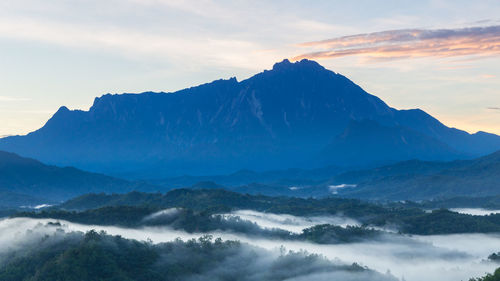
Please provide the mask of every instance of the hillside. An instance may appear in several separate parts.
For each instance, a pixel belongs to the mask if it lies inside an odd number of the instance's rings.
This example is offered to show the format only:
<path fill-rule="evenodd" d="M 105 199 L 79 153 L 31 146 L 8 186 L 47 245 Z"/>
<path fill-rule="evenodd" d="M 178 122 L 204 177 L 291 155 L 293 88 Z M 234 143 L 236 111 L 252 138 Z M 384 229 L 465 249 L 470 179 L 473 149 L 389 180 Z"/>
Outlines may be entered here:
<path fill-rule="evenodd" d="M 409 161 L 374 169 L 345 173 L 337 176 L 330 180 L 330 183 L 346 183 L 357 184 L 356 188 L 343 190 L 339 193 L 344 196 L 372 199 L 407 200 L 421 200 L 437 198 L 445 198 L 465 196 L 480 197 L 500 195 L 500 151 L 492 154 L 472 160 L 445 162 L 439 162 Z"/>
<path fill-rule="evenodd" d="M 0 192 L 3 198 L 1 206 L 7 207 L 13 207 L 12 202 L 18 202 L 23 205 L 37 204 L 54 202 L 66 199 L 89 192 L 128 192 L 136 189 L 147 190 L 156 190 L 154 186 L 147 184 L 137 183 L 111 177 L 100 174 L 86 172 L 72 167 L 61 167 L 46 165 L 36 160 L 28 158 L 24 158 L 12 153 L 4 152 L 0 152 Z M 10 198 L 8 203 L 6 198 Z"/>

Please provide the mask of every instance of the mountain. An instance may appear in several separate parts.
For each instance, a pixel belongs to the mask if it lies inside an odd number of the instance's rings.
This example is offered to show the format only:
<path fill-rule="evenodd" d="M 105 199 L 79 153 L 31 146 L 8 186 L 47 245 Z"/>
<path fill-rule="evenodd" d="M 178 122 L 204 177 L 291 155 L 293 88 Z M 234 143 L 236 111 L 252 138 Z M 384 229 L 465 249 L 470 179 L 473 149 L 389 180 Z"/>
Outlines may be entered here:
<path fill-rule="evenodd" d="M 62 106 L 43 127 L 25 136 L 14 136 L 0 139 L 0 149 L 35 158 L 50 164 L 75 166 L 87 170 L 129 177 L 158 178 L 183 175 L 226 174 L 242 169 L 265 170 L 295 168 L 315 168 L 330 165 L 350 166 L 392 162 L 415 158 L 423 160 L 448 160 L 481 156 L 500 149 L 500 136 L 485 133 L 469 134 L 463 131 L 447 127 L 431 116 L 420 110 L 397 110 L 390 107 L 377 97 L 369 94 L 344 76 L 328 70 L 313 61 L 305 60 L 293 63 L 285 60 L 267 70 L 239 83 L 235 78 L 220 80 L 172 93 L 108 94 L 96 99 L 88 111 L 72 110 Z"/>
<path fill-rule="evenodd" d="M 338 175 L 329 181 L 329 184 L 356 184 L 355 188 L 344 189 L 338 192 L 342 196 L 381 200 L 422 200 L 461 197 L 477 197 L 500 196 L 500 151 L 489 155 L 475 159 L 447 162 L 428 162 L 415 160 L 363 171 L 349 172 Z"/>
<path fill-rule="evenodd" d="M 4 152 L 0 151 L 0 195 L 2 199 L 0 201 L 0 207 L 18 207 L 21 205 L 37 205 L 45 203 L 51 203 L 63 200 L 79 195 L 91 192 L 127 192 L 137 189 L 154 191 L 155 187 L 148 184 L 137 183 L 119 179 L 99 174 L 91 173 L 70 167 L 59 167 L 46 165 L 34 159 L 24 158 L 12 153 Z"/>

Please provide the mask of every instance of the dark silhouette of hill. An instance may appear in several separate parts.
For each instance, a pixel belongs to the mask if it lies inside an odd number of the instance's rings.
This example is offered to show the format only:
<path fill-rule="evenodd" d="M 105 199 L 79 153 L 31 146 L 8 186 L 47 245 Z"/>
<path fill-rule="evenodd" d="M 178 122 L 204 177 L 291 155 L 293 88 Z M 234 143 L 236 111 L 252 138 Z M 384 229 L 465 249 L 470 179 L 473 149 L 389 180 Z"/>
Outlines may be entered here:
<path fill-rule="evenodd" d="M 0 151 L 0 195 L 1 193 L 0 207 L 17 207 L 20 205 L 28 205 L 57 202 L 79 195 L 92 192 L 128 192 L 136 189 L 147 190 L 155 190 L 154 185 L 132 182 L 99 174 L 86 172 L 72 167 L 59 167 L 47 165 L 33 159 L 21 157 L 13 153 L 4 152 Z"/>
<path fill-rule="evenodd" d="M 340 192 L 341 196 L 346 196 L 371 199 L 396 200 L 420 200 L 441 198 L 466 197 L 483 197 L 500 195 L 500 151 L 477 159 L 446 162 L 407 161 L 396 164 L 368 170 L 344 173 L 336 176 L 329 181 L 334 184 L 345 183 L 357 184 L 357 188 L 346 189 Z"/>

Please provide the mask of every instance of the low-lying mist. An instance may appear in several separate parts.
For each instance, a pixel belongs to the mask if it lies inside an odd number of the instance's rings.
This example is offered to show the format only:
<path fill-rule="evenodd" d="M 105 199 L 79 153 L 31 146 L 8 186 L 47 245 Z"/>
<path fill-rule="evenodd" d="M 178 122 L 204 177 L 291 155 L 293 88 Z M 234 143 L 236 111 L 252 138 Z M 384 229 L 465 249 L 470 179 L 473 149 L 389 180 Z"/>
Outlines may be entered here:
<path fill-rule="evenodd" d="M 305 251 L 287 251 L 283 248 L 266 249 L 254 244 L 237 242 L 233 240 L 212 239 L 213 236 L 188 235 L 184 233 L 158 228 L 134 230 L 113 227 L 87 226 L 65 222 L 55 222 L 48 219 L 38 219 L 20 218 L 0 220 L 0 240 L 7 242 L 0 250 L 0 279 L 9 281 L 29 278 L 34 275 L 41 281 L 63 276 L 72 280 L 94 280 L 94 278 L 110 277 L 105 280 L 158 280 L 185 280 L 189 281 L 236 280 L 248 281 L 267 280 L 309 280 L 314 281 L 333 280 L 361 281 L 365 280 L 382 281 L 397 281 L 392 275 L 379 273 L 355 264 L 346 264 L 338 260 L 329 260 L 321 255 L 311 254 Z M 151 234 L 153 238 L 148 237 L 146 242 L 140 243 L 123 238 L 133 238 L 143 240 Z M 75 269 L 82 275 L 75 278 Z M 119 232 L 122 236 L 109 236 Z M 99 233 L 94 230 L 107 232 L 109 234 Z M 172 240 L 172 234 L 179 238 Z"/>
<path fill-rule="evenodd" d="M 323 245 L 307 242 L 271 239 L 220 231 L 215 231 L 208 233 L 224 240 L 237 240 L 265 250 L 277 256 L 282 247 L 297 252 L 305 250 L 309 253 L 319 254 L 337 263 L 348 264 L 357 263 L 380 272 L 389 272 L 401 280 L 414 281 L 428 280 L 433 281 L 446 281 L 467 280 L 471 277 L 480 276 L 487 272 L 493 271 L 498 265 L 485 259 L 492 253 L 500 250 L 500 236 L 495 234 L 475 234 L 420 236 L 386 235 L 374 240 L 345 244 Z M 61 226 L 57 225 L 39 227 L 55 221 L 50 219 L 13 218 L 0 221 L 0 251 L 4 252 L 9 249 L 22 246 L 26 239 L 26 234 L 34 229 L 37 233 L 52 234 L 62 229 L 66 232 L 78 231 L 85 232 L 92 230 L 103 231 L 111 235 L 120 235 L 125 238 L 156 243 L 168 242 L 180 238 L 184 240 L 202 237 L 202 233 L 189 233 L 165 227 L 143 227 L 134 229 L 111 226 L 87 225 L 73 223 L 60 220 Z M 253 221 L 261 227 L 276 227 L 296 231 L 300 228 L 305 228 L 317 223 L 354 223 L 356 221 L 338 217 L 306 219 L 285 215 L 267 214 L 250 211 L 241 211 L 230 214 L 241 216 Z M 313 274 L 315 279 L 310 279 L 312 275 L 292 280 L 326 280 L 331 279 L 330 275 L 319 272 Z M 343 280 L 375 280 L 370 278 L 360 279 L 352 279 L 335 276 Z"/>
<path fill-rule="evenodd" d="M 295 233 L 301 233 L 303 229 L 320 224 L 327 224 L 338 225 L 344 227 L 348 225 L 354 226 L 358 226 L 361 224 L 355 220 L 342 216 L 325 216 L 301 217 L 285 214 L 276 214 L 259 212 L 251 210 L 239 210 L 228 214 L 224 214 L 225 217 L 238 217 L 244 220 L 251 221 L 261 227 L 271 229 L 277 229 L 275 228 L 286 230 Z"/>
<path fill-rule="evenodd" d="M 449 210 L 455 212 L 459 213 L 472 215 L 479 216 L 485 216 L 493 214 L 497 214 L 500 213 L 500 210 L 491 210 L 480 208 L 452 208 Z"/>

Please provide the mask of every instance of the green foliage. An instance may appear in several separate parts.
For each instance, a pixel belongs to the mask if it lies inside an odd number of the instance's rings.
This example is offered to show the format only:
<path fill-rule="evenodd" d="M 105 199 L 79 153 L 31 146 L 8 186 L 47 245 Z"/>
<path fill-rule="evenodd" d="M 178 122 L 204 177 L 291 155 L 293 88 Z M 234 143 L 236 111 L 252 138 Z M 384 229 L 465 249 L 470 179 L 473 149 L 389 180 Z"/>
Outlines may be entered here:
<path fill-rule="evenodd" d="M 478 278 L 472 278 L 468 281 L 500 281 L 500 268 L 497 268 L 493 274 L 487 274 L 486 276 Z"/>
<path fill-rule="evenodd" d="M 179 239 L 167 243 L 155 244 L 137 241 L 90 231 L 86 233 L 61 233 L 43 237 L 37 241 L 33 241 L 33 245 L 21 248 L 7 255 L 9 257 L 0 263 L 0 281 L 16 281 L 20 280 L 33 281 L 124 281 L 203 280 L 283 280 L 318 272 L 362 272 L 373 275 L 378 280 L 395 280 L 388 276 L 384 276 L 358 266 L 337 265 L 318 255 L 310 255 L 304 252 L 287 252 L 276 258 L 263 250 L 233 241 L 223 241 L 219 238 L 214 240 L 211 236 L 204 236 L 196 240 L 192 239 L 185 242 Z"/>
<path fill-rule="evenodd" d="M 332 225 L 326 224 L 321 225 L 317 225 L 303 230 L 303 232 L 300 236 L 300 238 L 317 243 L 324 244 L 348 243 L 353 242 L 358 242 L 365 239 L 373 239 L 382 234 L 383 232 L 368 228 L 355 226 L 351 226 L 343 227 Z"/>
<path fill-rule="evenodd" d="M 500 209 L 500 195 L 496 196 L 480 197 L 457 197 L 435 200 L 422 202 L 421 206 L 425 208 L 482 208 L 494 210 L 492 209 Z"/>
<path fill-rule="evenodd" d="M 198 211 L 225 212 L 235 209 L 249 209 L 266 212 L 279 213 L 284 213 L 296 215 L 308 215 L 331 214 L 343 213 L 347 216 L 354 217 L 360 217 L 368 214 L 383 213 L 389 211 L 385 208 L 378 205 L 360 201 L 356 199 L 330 198 L 315 199 L 311 198 L 279 197 L 273 197 L 257 195 L 242 194 L 221 189 L 205 190 L 175 189 L 164 194 L 154 193 L 131 192 L 126 194 L 87 194 L 68 201 L 60 205 L 58 208 L 70 210 L 78 210 L 93 209 L 108 206 L 146 206 L 150 208 L 163 209 L 177 207 L 190 209 Z"/>
<path fill-rule="evenodd" d="M 485 233 L 500 232 L 500 214 L 497 214 L 485 216 L 475 216 L 453 212 L 444 209 L 440 209 L 424 214 L 402 218 L 402 223 L 403 227 L 401 231 L 407 233 L 426 235 L 457 233 Z"/>

